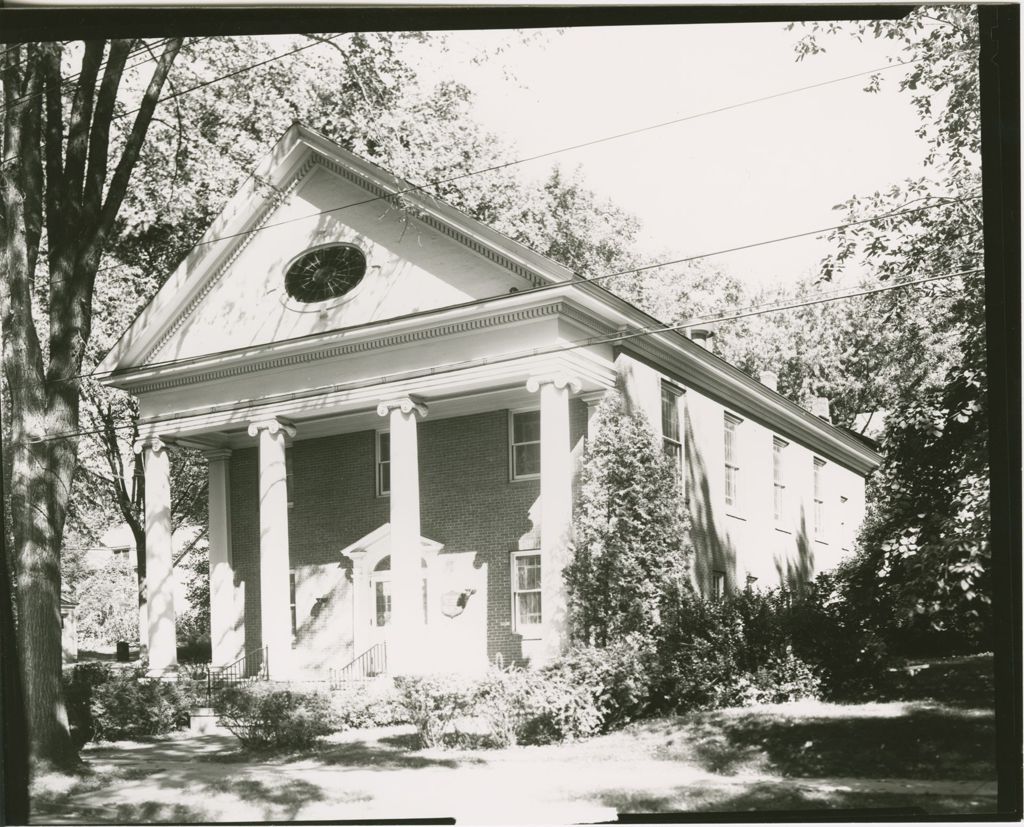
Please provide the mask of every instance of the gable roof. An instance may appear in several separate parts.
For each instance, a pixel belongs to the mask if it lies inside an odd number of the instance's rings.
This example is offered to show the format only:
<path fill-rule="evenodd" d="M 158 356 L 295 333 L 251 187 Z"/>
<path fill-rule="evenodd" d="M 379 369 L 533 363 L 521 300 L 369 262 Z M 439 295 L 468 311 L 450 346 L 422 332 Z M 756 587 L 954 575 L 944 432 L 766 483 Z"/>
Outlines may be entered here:
<path fill-rule="evenodd" d="M 535 286 L 568 281 L 576 277 L 571 270 L 517 242 L 414 185 L 343 148 L 303 124 L 294 122 L 225 207 L 193 248 L 104 357 L 97 371 L 115 372 L 158 363 L 161 348 L 191 314 L 259 232 L 297 219 L 274 220 L 276 214 L 310 171 L 318 166 L 329 170 L 369 193 L 363 204 L 400 195 L 418 221 Z M 324 216 L 358 204 L 344 204 L 319 212 Z M 307 219 L 318 212 L 298 217 Z"/>

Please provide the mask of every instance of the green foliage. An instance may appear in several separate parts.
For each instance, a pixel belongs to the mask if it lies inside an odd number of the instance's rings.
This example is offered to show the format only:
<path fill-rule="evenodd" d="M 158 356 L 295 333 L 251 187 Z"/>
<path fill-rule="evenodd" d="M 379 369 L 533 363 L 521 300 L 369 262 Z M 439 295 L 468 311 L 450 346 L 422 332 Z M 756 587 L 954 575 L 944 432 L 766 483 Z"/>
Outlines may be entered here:
<path fill-rule="evenodd" d="M 68 719 L 73 743 L 77 749 L 95 737 L 91 708 L 93 693 L 96 687 L 106 683 L 112 679 L 113 671 L 107 664 L 96 662 L 86 662 L 64 670 L 63 681 Z"/>
<path fill-rule="evenodd" d="M 404 707 L 411 722 L 416 727 L 421 747 L 428 748 L 440 745 L 444 736 L 456 718 L 472 712 L 473 690 L 469 681 L 458 675 L 442 674 L 444 675 L 404 676 L 396 677 L 395 682 L 401 703 Z"/>
<path fill-rule="evenodd" d="M 781 593 L 748 590 L 711 601 L 693 593 L 682 595 L 665 614 L 663 627 L 658 639 L 655 678 L 657 702 L 662 709 L 680 712 L 818 697 L 820 685 L 817 670 L 795 655 L 790 643 L 788 599 Z"/>
<path fill-rule="evenodd" d="M 639 634 L 633 633 L 604 647 L 585 645 L 574 646 L 547 670 L 549 674 L 562 676 L 570 686 L 581 687 L 589 693 L 600 719 L 601 731 L 608 732 L 643 717 L 652 705 L 651 673 L 654 668 L 655 649 L 651 642 Z"/>
<path fill-rule="evenodd" d="M 136 573 L 124 560 L 113 559 L 80 583 L 76 616 L 77 628 L 80 644 L 86 648 L 93 645 L 111 646 L 120 641 L 135 641 L 139 639 L 138 622 L 138 595 Z"/>
<path fill-rule="evenodd" d="M 973 273 L 915 290 L 912 298 L 900 298 L 901 290 L 884 294 L 889 307 L 883 323 L 901 328 L 909 317 L 926 326 L 941 347 L 928 347 L 917 360 L 935 368 L 902 391 L 889 412 L 881 444 L 885 462 L 870 484 L 870 511 L 860 539 L 862 576 L 851 580 L 855 600 L 872 605 L 875 625 L 904 647 L 935 646 L 938 639 L 969 648 L 988 648 L 991 636 L 989 514 L 984 284 L 982 273 Z M 911 214 L 860 224 L 832 233 L 834 251 L 821 265 L 826 280 L 850 264 L 868 268 L 880 279 L 894 282 L 923 275 L 964 271 L 982 266 L 983 243 L 980 204 L 980 119 L 977 54 L 979 46 L 976 9 L 968 5 L 920 8 L 901 20 L 861 23 L 858 33 L 898 42 L 911 63 L 899 85 L 909 93 L 921 119 L 919 133 L 926 141 L 933 175 L 838 205 L 851 220 L 913 206 L 929 208 Z M 821 52 L 819 23 L 797 44 L 800 56 Z M 876 77 L 868 89 L 876 89 L 881 80 Z"/>
<path fill-rule="evenodd" d="M 387 726 L 409 722 L 408 714 L 396 690 L 392 689 L 384 692 L 369 692 L 363 685 L 353 684 L 331 691 L 330 695 L 333 715 L 339 730 L 358 728 Z"/>
<path fill-rule="evenodd" d="M 643 414 L 627 411 L 620 395 L 609 392 L 597 410 L 593 437 L 588 439 L 580 482 L 581 494 L 574 521 L 572 559 L 565 571 L 573 639 L 602 646 L 624 635 L 637 631 L 649 638 L 657 628 L 663 604 L 687 587 L 691 548 L 678 471 L 658 444 Z"/>
<path fill-rule="evenodd" d="M 186 579 L 185 590 L 188 607 L 177 620 L 176 629 L 179 652 L 179 658 L 183 657 L 188 660 L 209 662 L 210 657 L 210 599 L 209 556 L 208 549 L 197 544 L 186 556 L 179 566 Z"/>
<path fill-rule="evenodd" d="M 93 686 L 89 705 L 94 740 L 109 740 L 134 739 L 164 734 L 188 725 L 190 710 L 197 699 L 191 682 L 179 683 L 144 677 L 144 671 L 127 669 L 113 672 L 107 680 Z"/>
<path fill-rule="evenodd" d="M 338 725 L 334 715 L 330 696 L 320 692 L 277 688 L 271 684 L 260 684 L 229 686 L 219 690 L 214 700 L 214 704 L 219 713 L 219 722 L 235 735 L 244 746 L 255 749 L 277 750 L 309 748 L 321 738 L 337 730 Z"/>

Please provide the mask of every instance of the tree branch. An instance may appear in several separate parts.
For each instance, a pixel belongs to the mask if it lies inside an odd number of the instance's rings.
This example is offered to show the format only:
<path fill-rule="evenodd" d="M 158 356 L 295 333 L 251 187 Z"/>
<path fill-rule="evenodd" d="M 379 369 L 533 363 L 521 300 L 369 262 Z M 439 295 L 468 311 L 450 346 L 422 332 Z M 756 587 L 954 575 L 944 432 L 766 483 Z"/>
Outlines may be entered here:
<path fill-rule="evenodd" d="M 65 171 L 65 185 L 63 194 L 69 214 L 66 218 L 74 224 L 80 207 L 84 173 L 87 155 L 89 130 L 92 119 L 92 110 L 96 92 L 95 85 L 105 46 L 102 40 L 85 41 L 85 50 L 72 107 L 69 124 Z M 50 239 L 51 248 L 55 247 L 55 240 Z"/>
<path fill-rule="evenodd" d="M 138 158 L 147 131 L 162 89 L 172 65 L 182 45 L 182 38 L 175 38 L 168 41 L 153 73 L 109 186 L 105 203 L 102 208 L 92 255 L 98 262 L 98 250 L 109 233 L 125 195 L 132 171 Z"/>

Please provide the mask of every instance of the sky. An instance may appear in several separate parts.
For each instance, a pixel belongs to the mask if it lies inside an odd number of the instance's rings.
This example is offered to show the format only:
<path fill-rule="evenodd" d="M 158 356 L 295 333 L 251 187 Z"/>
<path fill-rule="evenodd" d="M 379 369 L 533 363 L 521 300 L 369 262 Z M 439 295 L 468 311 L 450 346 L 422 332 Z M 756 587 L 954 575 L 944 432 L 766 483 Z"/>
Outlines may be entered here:
<path fill-rule="evenodd" d="M 556 162 L 568 170 L 579 165 L 589 188 L 641 219 L 641 252 L 659 258 L 697 254 L 829 226 L 842 221 L 833 207 L 855 194 L 865 195 L 923 172 L 924 143 L 913 133 L 919 122 L 907 96 L 895 88 L 904 68 L 885 71 L 882 93 L 865 93 L 866 76 L 675 124 L 521 165 L 522 175 L 540 177 Z M 525 39 L 510 32 L 451 32 L 446 53 L 426 48 L 415 56 L 422 81 L 454 77 L 475 91 L 475 115 L 481 124 L 512 145 L 514 157 L 526 156 L 882 67 L 901 57 L 893 42 L 825 35 L 826 52 L 797 63 L 794 46 L 801 33 L 778 23 L 573 28 Z M 780 243 L 706 259 L 751 285 L 782 288 L 813 271 L 829 245 L 812 238 Z M 483 48 L 502 50 L 481 63 L 471 60 Z"/>

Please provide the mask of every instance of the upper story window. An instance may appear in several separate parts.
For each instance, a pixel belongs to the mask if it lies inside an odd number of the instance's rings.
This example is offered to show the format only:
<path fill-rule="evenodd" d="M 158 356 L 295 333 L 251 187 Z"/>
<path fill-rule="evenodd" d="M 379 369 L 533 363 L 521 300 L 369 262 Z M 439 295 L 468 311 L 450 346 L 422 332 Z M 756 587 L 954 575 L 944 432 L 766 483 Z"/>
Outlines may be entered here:
<path fill-rule="evenodd" d="M 510 436 L 511 468 L 513 480 L 535 478 L 540 475 L 540 410 L 510 412 Z"/>
<path fill-rule="evenodd" d="M 824 460 L 814 457 L 813 482 L 813 499 L 814 503 L 813 516 L 813 521 L 814 531 L 819 540 L 824 532 L 824 470 L 826 464 Z"/>
<path fill-rule="evenodd" d="M 668 383 L 662 381 L 661 388 L 661 421 L 664 451 L 673 461 L 677 469 L 677 473 L 682 479 L 683 465 L 683 440 L 679 414 L 679 401 L 682 395 L 681 391 Z"/>
<path fill-rule="evenodd" d="M 376 436 L 376 483 L 378 496 L 388 495 L 390 491 L 390 433 L 385 431 L 377 431 Z"/>
<path fill-rule="evenodd" d="M 342 243 L 310 250 L 291 263 L 285 275 L 285 290 L 291 298 L 302 303 L 315 303 L 341 297 L 351 291 L 363 278 L 367 269 L 366 256 L 356 247 Z"/>
<path fill-rule="evenodd" d="M 784 522 L 787 512 L 787 488 L 785 476 L 785 450 L 788 445 L 786 441 L 776 437 L 773 442 L 773 506 L 774 518 L 776 522 Z"/>
<path fill-rule="evenodd" d="M 734 507 L 739 504 L 740 476 L 740 455 L 738 442 L 739 427 L 742 422 L 740 418 L 728 413 L 724 413 L 724 461 L 725 483 L 725 505 Z"/>

